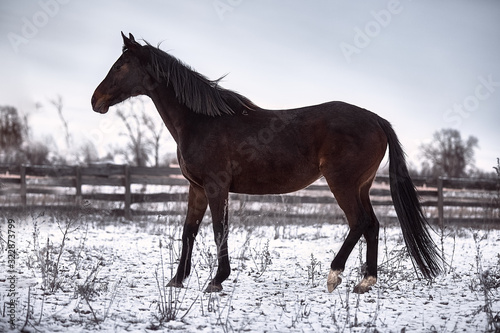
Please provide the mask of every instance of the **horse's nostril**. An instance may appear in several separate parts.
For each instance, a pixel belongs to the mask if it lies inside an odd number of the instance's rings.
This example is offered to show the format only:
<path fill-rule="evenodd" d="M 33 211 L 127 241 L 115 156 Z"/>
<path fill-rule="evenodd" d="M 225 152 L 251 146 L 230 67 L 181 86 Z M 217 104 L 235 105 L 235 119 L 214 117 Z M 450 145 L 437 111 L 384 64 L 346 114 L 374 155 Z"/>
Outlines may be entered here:
<path fill-rule="evenodd" d="M 91 99 L 91 105 L 94 106 L 95 105 L 96 99 L 94 95 L 93 95 Z"/>

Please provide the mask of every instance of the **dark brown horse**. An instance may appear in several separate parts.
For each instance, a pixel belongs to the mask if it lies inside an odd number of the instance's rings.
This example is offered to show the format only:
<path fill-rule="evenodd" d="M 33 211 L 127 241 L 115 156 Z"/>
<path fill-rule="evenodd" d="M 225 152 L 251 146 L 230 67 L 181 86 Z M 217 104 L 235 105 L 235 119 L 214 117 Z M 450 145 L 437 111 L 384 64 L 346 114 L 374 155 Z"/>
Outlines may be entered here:
<path fill-rule="evenodd" d="M 217 272 L 207 288 L 207 292 L 220 291 L 230 272 L 227 241 L 228 225 L 227 205 L 229 192 L 252 194 L 277 194 L 295 191 L 306 187 L 323 175 L 339 205 L 346 215 L 350 229 L 346 239 L 332 262 L 327 281 L 328 290 L 333 291 L 341 281 L 340 275 L 351 252 L 361 236 L 365 237 L 367 245 L 365 276 L 355 288 L 354 292 L 363 293 L 376 283 L 379 224 L 370 202 L 369 191 L 388 145 L 391 193 L 406 244 L 413 261 L 427 279 L 440 273 L 440 258 L 428 230 L 415 189 L 408 173 L 402 148 L 389 122 L 367 110 L 341 102 L 332 102 L 290 110 L 266 110 L 255 105 L 245 97 L 219 86 L 219 80 L 211 81 L 188 67 L 172 56 L 149 44 L 139 45 L 131 34 L 127 37 L 122 34 L 124 43 L 123 52 L 92 96 L 92 108 L 103 115 L 110 107 L 132 96 L 147 95 L 152 99 L 159 113 L 178 146 L 177 153 L 182 172 L 189 182 L 188 208 L 182 238 L 182 253 L 176 274 L 170 282 L 170 286 L 183 287 L 182 281 L 190 274 L 193 243 L 206 210 L 210 206 L 218 258 Z"/>

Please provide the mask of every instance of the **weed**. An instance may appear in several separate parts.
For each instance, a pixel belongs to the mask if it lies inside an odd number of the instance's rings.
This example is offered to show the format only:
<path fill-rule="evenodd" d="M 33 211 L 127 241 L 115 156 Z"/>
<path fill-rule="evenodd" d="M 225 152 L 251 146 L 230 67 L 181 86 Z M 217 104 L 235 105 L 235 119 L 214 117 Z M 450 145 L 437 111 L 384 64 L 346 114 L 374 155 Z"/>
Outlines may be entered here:
<path fill-rule="evenodd" d="M 269 250 L 269 240 L 267 240 L 262 250 L 259 251 L 255 249 L 253 249 L 254 254 L 250 254 L 256 268 L 258 274 L 257 277 L 259 277 L 263 275 L 266 270 L 267 270 L 268 266 L 272 264 L 271 255 L 270 251 Z"/>
<path fill-rule="evenodd" d="M 333 294 L 327 294 L 319 288 L 304 287 L 304 282 L 313 286 L 325 281 L 317 276 L 322 269 L 320 263 L 336 254 L 332 251 L 324 252 L 324 242 L 317 240 L 318 230 L 311 226 L 294 233 L 300 240 L 312 241 L 301 247 L 287 248 L 283 240 L 271 242 L 274 230 L 273 226 L 253 228 L 240 226 L 231 230 L 230 246 L 233 266 L 230 280 L 224 282 L 224 292 L 207 294 L 202 293 L 211 277 L 204 264 L 213 272 L 217 266 L 217 259 L 210 225 L 203 225 L 195 245 L 191 283 L 188 289 L 177 289 L 164 286 L 175 271 L 179 253 L 179 234 L 181 227 L 176 227 L 174 234 L 162 236 L 161 255 L 155 258 L 133 257 L 135 247 L 126 247 L 122 238 L 118 244 L 109 244 L 109 249 L 120 245 L 120 261 L 112 262 L 107 260 L 107 245 L 85 249 L 87 234 L 82 225 L 76 234 L 71 233 L 74 228 L 70 228 L 59 261 L 58 287 L 52 295 L 48 286 L 53 279 L 52 270 L 57 261 L 66 224 L 59 216 L 60 227 L 48 216 L 37 217 L 34 233 L 24 234 L 21 244 L 30 239 L 29 251 L 20 251 L 19 277 L 29 279 L 18 285 L 19 297 L 18 326 L 30 331 L 46 330 L 48 324 L 59 330 L 72 324 L 93 326 L 97 328 L 138 330 L 153 322 L 148 328 L 160 330 L 174 329 L 230 332 L 234 331 L 285 330 L 304 331 L 321 330 L 355 332 L 417 330 L 449 332 L 466 328 L 476 331 L 498 331 L 500 316 L 498 312 L 498 289 L 500 285 L 500 258 L 495 251 L 498 244 L 499 231 L 476 231 L 474 248 L 473 231 L 450 227 L 445 231 L 445 249 L 452 273 L 437 278 L 434 286 L 417 280 L 398 229 L 389 227 L 381 229 L 379 280 L 371 292 L 360 296 L 353 293 L 352 289 L 362 271 L 358 268 L 364 259 L 365 243 L 357 247 L 345 273 L 344 282 Z M 112 274 L 123 274 L 121 270 L 131 271 L 138 268 L 150 271 L 149 278 L 137 279 L 125 283 L 123 293 L 116 293 L 120 283 L 107 278 Z M 165 234 L 158 222 L 154 227 L 153 232 L 140 237 L 141 245 L 156 244 L 153 252 L 158 253 L 156 234 Z M 298 251 L 306 252 L 305 264 L 291 271 L 287 270 L 294 262 L 283 262 Z M 344 227 L 325 227 L 334 242 L 344 237 Z M 51 264 L 45 267 L 47 287 L 41 282 L 41 263 L 35 253 L 36 247 L 42 259 Z M 276 260 L 272 248 L 279 249 L 285 269 L 273 269 Z M 53 224 L 55 234 L 44 235 L 45 226 L 41 224 L 44 219 Z M 166 325 L 166 319 L 160 324 L 158 318 L 169 311 L 176 317 Z M 92 223 L 87 237 L 92 240 L 98 232 L 102 236 L 102 230 L 92 230 Z M 256 275 L 265 272 L 267 276 L 262 283 L 253 281 Z M 136 232 L 129 225 L 116 223 L 127 232 Z M 118 302 L 125 305 L 114 317 L 114 307 Z M 96 253 L 106 265 L 101 265 L 95 258 Z M 287 226 L 287 236 L 296 229 Z M 304 270 L 307 266 L 307 281 L 303 281 Z M 151 224 L 144 223 L 140 227 L 151 228 Z M 26 273 L 27 258 L 31 269 Z M 1 317 L 0 332 L 4 329 Z M 195 282 L 198 275 L 199 285 Z M 435 301 L 429 299 L 431 294 Z"/>
<path fill-rule="evenodd" d="M 93 266 L 85 281 L 81 284 L 77 284 L 75 293 L 77 297 L 81 297 L 87 305 L 92 316 L 94 323 L 98 325 L 102 322 L 105 321 L 109 314 L 112 305 L 116 296 L 118 286 L 122 280 L 117 281 L 112 288 L 111 291 L 109 289 L 109 282 L 106 281 L 98 277 L 98 275 L 102 266 L 102 262 L 99 262 Z M 101 294 L 109 291 L 111 292 L 111 296 L 107 306 L 106 303 L 102 312 L 102 316 L 98 317 L 98 311 L 94 308 L 93 304 Z M 76 309 L 75 312 L 85 313 L 86 312 Z"/>
<path fill-rule="evenodd" d="M 69 255 L 69 261 L 74 267 L 73 273 L 71 275 L 72 279 L 78 276 L 82 267 L 82 258 L 83 258 L 82 254 L 85 250 L 85 247 L 88 235 L 89 226 L 86 222 L 83 232 L 83 234 L 80 238 L 79 243 L 76 249 L 70 248 L 66 249 Z"/>
<path fill-rule="evenodd" d="M 484 287 L 489 290 L 496 289 L 500 287 L 500 254 L 497 254 L 497 262 L 494 268 L 487 269 L 487 270 L 482 273 L 482 282 Z"/>
<path fill-rule="evenodd" d="M 165 275 L 163 251 L 165 247 L 168 251 L 168 255 L 170 279 L 174 277 L 174 267 L 173 263 L 178 260 L 178 252 L 175 248 L 176 236 L 175 238 L 176 231 L 168 233 L 166 247 L 160 239 L 159 243 L 160 257 L 160 269 L 156 268 L 154 274 L 158 291 L 157 312 L 152 315 L 155 320 L 155 323 L 150 323 L 148 328 L 154 330 L 159 330 L 168 322 L 179 319 L 180 311 L 185 299 L 190 278 L 188 280 L 181 298 L 181 289 L 171 286 L 167 286 L 167 280 Z M 185 312 L 180 318 L 181 320 L 188 314 L 200 296 L 196 296 Z"/>
<path fill-rule="evenodd" d="M 481 242 L 487 238 L 487 233 L 480 237 L 478 232 L 474 232 L 473 237 L 476 247 L 476 264 L 477 274 L 484 298 L 484 305 L 482 308 L 486 315 L 488 324 L 487 331 L 500 332 L 500 312 L 496 313 L 493 310 L 493 303 L 499 301 L 492 298 L 492 290 L 496 289 L 500 284 L 500 270 L 497 265 L 493 273 L 491 270 L 483 271 L 482 262 L 483 261 L 481 249 Z M 500 255 L 497 255 L 499 260 L 500 264 Z"/>
<path fill-rule="evenodd" d="M 38 225 L 38 218 L 42 217 L 43 213 L 35 217 L 31 217 L 34 219 L 33 244 L 33 252 L 35 257 L 35 261 L 38 265 L 41 272 L 43 289 L 46 293 L 53 293 L 62 286 L 63 280 L 60 274 L 63 270 L 67 270 L 67 268 L 63 269 L 61 259 L 65 249 L 69 234 L 77 230 L 79 227 L 76 219 L 66 219 L 63 225 L 60 218 L 57 219 L 57 225 L 62 235 L 62 239 L 60 244 L 56 245 L 51 241 L 49 236 L 47 236 L 46 245 L 41 248 L 39 241 L 40 231 Z M 29 261 L 31 266 L 34 264 L 32 257 Z"/>
<path fill-rule="evenodd" d="M 216 315 L 216 325 L 220 326 L 224 333 L 231 331 L 235 331 L 231 324 L 230 320 L 229 320 L 231 312 L 234 308 L 232 304 L 234 298 L 234 294 L 236 290 L 237 282 L 242 271 L 244 266 L 245 254 L 248 248 L 248 244 L 250 240 L 250 235 L 247 235 L 246 239 L 242 245 L 241 250 L 238 256 L 237 256 L 240 260 L 238 266 L 236 270 L 237 274 L 233 281 L 234 282 L 231 291 L 228 293 L 222 293 L 218 294 L 212 293 L 209 296 L 208 309 L 209 313 L 212 310 Z M 224 296 L 225 302 L 220 301 L 224 298 L 220 296 Z M 267 252 L 269 252 L 268 247 L 267 243 Z"/>
<path fill-rule="evenodd" d="M 311 312 L 311 308 L 310 306 L 305 299 L 301 298 L 299 299 L 297 296 L 297 300 L 295 304 L 295 310 L 293 314 L 292 315 L 292 323 L 290 327 L 295 328 L 298 323 L 304 319 L 308 318 Z"/>
<path fill-rule="evenodd" d="M 160 251 L 160 274 L 157 267 L 154 272 L 158 290 L 158 297 L 159 297 L 157 305 L 158 309 L 158 313 L 154 316 L 161 327 L 166 322 L 176 319 L 179 311 L 178 303 L 179 295 L 178 289 L 171 286 L 166 287 L 166 282 L 164 269 L 163 250 L 162 242 L 161 239 L 159 243 Z M 170 262 L 173 262 L 173 254 L 172 243 L 170 242 L 167 246 L 170 256 Z M 173 267 L 171 264 L 170 272 L 173 277 Z"/>
<path fill-rule="evenodd" d="M 321 263 L 315 257 L 313 253 L 311 253 L 311 257 L 310 264 L 307 266 L 308 270 L 308 281 L 311 281 L 311 285 L 313 288 L 318 286 L 320 282 L 315 280 L 316 275 L 321 276 L 321 270 L 322 272 Z"/>
<path fill-rule="evenodd" d="M 27 306 L 26 317 L 23 326 L 20 331 L 22 332 L 26 332 L 25 328 L 27 327 L 25 326 L 30 326 L 34 328 L 33 324 L 30 321 L 31 318 L 33 314 L 31 303 L 31 287 L 28 287 Z"/>

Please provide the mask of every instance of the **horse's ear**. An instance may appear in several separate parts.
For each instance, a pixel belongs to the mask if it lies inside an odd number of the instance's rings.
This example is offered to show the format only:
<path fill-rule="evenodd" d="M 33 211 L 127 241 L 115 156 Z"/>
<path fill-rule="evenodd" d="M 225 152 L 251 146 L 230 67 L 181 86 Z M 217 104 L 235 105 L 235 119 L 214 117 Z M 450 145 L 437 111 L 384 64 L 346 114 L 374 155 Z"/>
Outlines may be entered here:
<path fill-rule="evenodd" d="M 128 38 L 121 32 L 122 37 L 123 39 L 124 45 L 123 49 L 126 50 L 136 50 L 141 46 L 135 40 L 134 36 L 130 33 Z"/>

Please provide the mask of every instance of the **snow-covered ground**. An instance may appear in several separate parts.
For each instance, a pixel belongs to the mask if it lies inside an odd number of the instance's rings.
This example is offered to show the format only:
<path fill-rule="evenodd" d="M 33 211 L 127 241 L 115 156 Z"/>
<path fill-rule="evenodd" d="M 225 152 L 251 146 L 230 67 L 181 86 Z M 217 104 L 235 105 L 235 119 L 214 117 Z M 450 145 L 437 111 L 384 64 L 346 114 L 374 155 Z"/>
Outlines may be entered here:
<path fill-rule="evenodd" d="M 163 287 L 175 269 L 180 250 L 181 218 L 158 217 L 138 222 L 124 222 L 115 218 L 82 216 L 32 216 L 3 216 L 1 227 L 0 284 L 0 332 L 11 330 L 9 314 L 13 311 L 14 328 L 35 332 L 67 332 L 108 331 L 143 332 L 161 330 L 204 332 L 228 332 L 237 331 L 260 332 L 456 332 L 479 332 L 500 329 L 500 230 L 450 228 L 435 237 L 436 242 L 444 251 L 448 265 L 445 273 L 431 282 L 419 279 L 404 249 L 400 228 L 393 225 L 381 228 L 379 254 L 379 281 L 371 291 L 363 295 L 352 294 L 353 287 L 360 279 L 360 259 L 364 260 L 364 243 L 358 244 L 348 261 L 342 284 L 331 294 L 326 291 L 326 279 L 330 263 L 348 231 L 346 224 L 300 225 L 278 226 L 231 226 L 229 241 L 232 272 L 221 293 L 207 294 L 202 292 L 214 270 L 215 248 L 210 224 L 205 220 L 198 236 L 194 250 L 192 273 L 183 290 Z M 15 232 L 15 270 L 10 270 L 7 244 L 9 225 Z M 15 308 L 8 306 L 13 299 Z"/>

